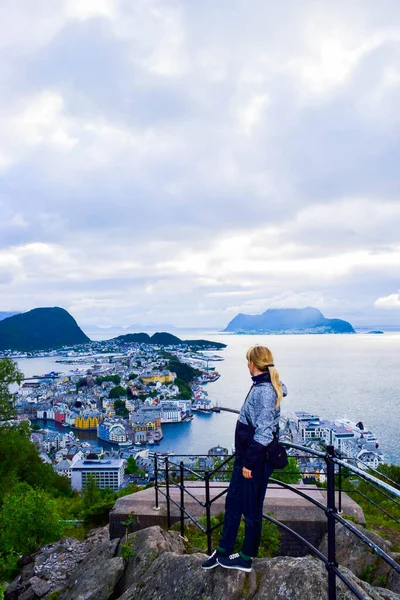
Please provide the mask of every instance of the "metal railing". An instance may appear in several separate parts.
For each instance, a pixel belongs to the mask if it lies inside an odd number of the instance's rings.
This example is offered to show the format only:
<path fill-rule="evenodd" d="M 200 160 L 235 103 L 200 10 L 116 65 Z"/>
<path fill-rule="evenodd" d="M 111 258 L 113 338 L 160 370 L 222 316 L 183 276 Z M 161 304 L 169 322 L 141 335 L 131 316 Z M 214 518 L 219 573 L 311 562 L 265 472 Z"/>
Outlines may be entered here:
<path fill-rule="evenodd" d="M 389 555 L 366 536 L 353 523 L 341 517 L 342 493 L 341 480 L 344 474 L 340 475 L 343 466 L 358 478 L 368 482 L 391 499 L 396 505 L 400 504 L 393 498 L 400 499 L 400 490 L 391 485 L 337 457 L 333 446 L 328 446 L 324 452 L 284 441 L 283 446 L 300 451 L 324 461 L 326 478 L 326 505 L 305 493 L 299 488 L 273 478 L 268 481 L 291 491 L 314 505 L 326 514 L 327 522 L 327 556 L 297 532 L 265 513 L 262 517 L 293 536 L 320 560 L 324 563 L 328 573 L 328 600 L 336 600 L 336 582 L 339 578 L 359 600 L 363 600 L 367 598 L 339 568 L 336 558 L 335 524 L 340 523 L 364 543 L 374 553 L 380 557 L 395 571 L 400 574 L 400 565 Z M 196 470 L 186 465 L 183 460 L 174 461 L 175 456 L 182 458 L 194 455 L 163 455 L 155 453 L 154 458 L 155 488 L 155 502 L 158 509 L 160 494 L 166 499 L 168 528 L 172 526 L 171 511 L 171 504 L 179 509 L 180 535 L 185 537 L 185 518 L 191 522 L 207 536 L 207 550 L 210 555 L 212 551 L 212 532 L 223 525 L 223 520 L 212 526 L 211 521 L 211 512 L 212 504 L 227 493 L 228 487 L 213 484 L 212 489 L 224 488 L 212 498 L 210 482 L 236 455 L 229 456 L 213 470 Z M 185 493 L 205 511 L 205 526 L 203 526 L 195 516 L 190 514 L 185 505 Z M 202 485 L 185 485 L 185 474 L 197 480 Z M 200 500 L 193 492 L 197 488 L 204 490 L 204 501 Z M 179 502 L 171 497 L 171 490 L 175 486 L 179 491 Z M 335 475 L 339 475 L 339 490 L 335 490 Z M 338 491 L 339 513 L 335 503 L 335 491 Z M 396 518 L 389 514 L 385 509 L 381 509 L 384 513 L 398 522 Z M 208 455 L 196 455 L 197 458 L 208 457 Z M 351 490 L 353 494 L 358 490 Z"/>

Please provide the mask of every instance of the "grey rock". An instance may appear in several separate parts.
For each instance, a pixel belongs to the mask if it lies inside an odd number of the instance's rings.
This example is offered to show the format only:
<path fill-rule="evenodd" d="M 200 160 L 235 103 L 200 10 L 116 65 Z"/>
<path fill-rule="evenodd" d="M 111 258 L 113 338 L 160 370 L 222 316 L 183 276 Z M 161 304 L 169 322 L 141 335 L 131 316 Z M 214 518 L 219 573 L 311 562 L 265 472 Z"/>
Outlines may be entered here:
<path fill-rule="evenodd" d="M 327 572 L 323 563 L 311 557 L 293 558 L 279 557 L 272 559 L 260 559 L 255 561 L 255 569 L 258 576 L 258 588 L 254 598 L 258 600 L 324 600 L 328 597 L 327 584 Z M 337 590 L 337 600 L 354 600 L 353 594 L 340 583 Z"/>
<path fill-rule="evenodd" d="M 387 588 L 398 594 L 400 594 L 400 575 L 393 570 L 391 570 L 388 576 L 387 584 Z"/>
<path fill-rule="evenodd" d="M 167 552 L 157 557 L 144 572 L 138 575 L 135 582 L 117 600 L 199 600 L 245 600 L 326 600 L 328 594 L 327 587 L 327 572 L 323 563 L 311 557 L 296 558 L 282 557 L 254 560 L 254 570 L 250 574 L 218 568 L 208 571 L 201 570 L 201 564 L 206 557 L 200 554 L 182 555 Z M 386 590 L 379 590 L 356 578 L 350 571 L 344 572 L 367 600 L 400 600 L 400 596 Z M 342 582 L 337 581 L 337 600 L 354 600 L 354 595 Z"/>
<path fill-rule="evenodd" d="M 23 593 L 27 592 L 27 597 L 31 597 L 34 592 L 28 582 L 36 575 L 40 575 L 39 579 L 49 583 L 51 591 L 57 590 L 61 591 L 65 586 L 65 580 L 88 555 L 93 550 L 106 542 L 107 557 L 114 557 L 118 551 L 119 540 L 114 540 L 110 545 L 109 538 L 109 531 L 108 527 L 93 530 L 85 540 L 81 541 L 71 538 L 67 538 L 54 544 L 47 545 L 38 552 L 30 557 L 23 557 L 22 563 L 25 565 L 21 573 L 8 587 L 5 594 L 5 600 L 18 600 Z M 60 556 L 65 556 L 61 563 Z"/>
<path fill-rule="evenodd" d="M 359 591 L 365 594 L 367 594 L 367 598 L 373 600 L 400 600 L 400 595 L 395 593 L 390 590 L 378 587 L 373 587 L 368 583 L 357 578 L 355 576 L 351 571 L 345 568 L 341 568 L 341 570 L 352 582 Z"/>
<path fill-rule="evenodd" d="M 19 575 L 7 588 L 4 595 L 4 600 L 17 600 L 19 595 L 25 588 L 26 587 L 22 587 L 21 581 L 21 577 Z"/>
<path fill-rule="evenodd" d="M 213 572 L 212 578 L 213 588 L 211 597 L 213 600 L 227 598 L 234 600 L 240 600 L 243 598 L 252 598 L 257 590 L 257 575 L 254 569 L 248 574 L 239 571 L 229 570 L 217 567 Z M 205 557 L 201 554 L 201 562 L 203 562 Z"/>
<path fill-rule="evenodd" d="M 184 554 L 185 550 L 184 543 L 177 532 L 163 530 L 158 526 L 152 526 L 147 529 L 141 530 L 131 534 L 128 537 L 128 542 L 132 549 L 135 555 L 127 561 L 125 572 L 119 586 L 121 593 L 131 587 L 138 579 L 143 574 L 144 574 L 154 560 L 163 553 L 173 552 L 180 555 Z M 119 549 L 119 554 L 122 552 L 122 542 Z"/>
<path fill-rule="evenodd" d="M 361 579 L 367 579 L 374 585 L 379 585 L 383 578 L 388 578 L 392 570 L 390 566 L 386 563 L 353 533 L 346 528 L 342 524 L 336 523 L 336 559 L 339 564 L 349 569 L 357 577 Z M 357 529 L 388 554 L 390 555 L 392 544 L 377 534 L 364 528 L 362 525 L 356 525 Z M 327 553 L 327 535 L 325 535 L 319 547 L 320 550 L 326 557 Z"/>
<path fill-rule="evenodd" d="M 29 583 L 31 584 L 32 589 L 37 597 L 41 597 L 48 593 L 51 589 L 51 584 L 46 581 L 35 576 L 30 579 Z"/>
<path fill-rule="evenodd" d="M 36 596 L 32 588 L 30 586 L 29 588 L 25 590 L 22 594 L 18 596 L 18 600 L 33 600 L 37 597 Z"/>
<path fill-rule="evenodd" d="M 153 560 L 147 570 L 139 576 L 133 584 L 120 596 L 119 600 L 161 600 L 182 600 L 212 598 L 213 586 L 213 580 L 206 571 L 202 570 L 200 566 L 204 559 L 203 555 L 194 554 L 190 555 L 179 555 L 171 552 L 167 552 Z M 234 598 L 229 595 L 224 595 L 219 598 Z"/>
<path fill-rule="evenodd" d="M 34 576 L 35 572 L 35 566 L 33 562 L 31 562 L 24 567 L 21 572 L 21 583 L 26 583 Z"/>
<path fill-rule="evenodd" d="M 103 542 L 92 550 L 85 559 L 73 572 L 69 578 L 66 585 L 66 590 L 60 595 L 60 600 L 107 600 L 113 595 L 115 587 L 124 572 L 124 562 L 122 558 L 118 557 L 114 557 L 118 547 L 119 540 L 114 540 L 111 542 Z"/>

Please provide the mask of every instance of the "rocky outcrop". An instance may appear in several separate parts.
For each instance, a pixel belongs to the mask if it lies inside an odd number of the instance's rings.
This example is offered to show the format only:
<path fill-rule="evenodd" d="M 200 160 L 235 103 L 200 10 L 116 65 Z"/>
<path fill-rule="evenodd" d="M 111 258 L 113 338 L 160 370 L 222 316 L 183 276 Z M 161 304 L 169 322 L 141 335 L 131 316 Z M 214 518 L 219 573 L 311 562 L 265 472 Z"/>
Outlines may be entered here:
<path fill-rule="evenodd" d="M 357 577 L 367 581 L 373 585 L 378 586 L 384 584 L 389 589 L 396 593 L 400 593 L 400 575 L 396 574 L 392 568 L 382 559 L 369 549 L 367 545 L 340 523 L 336 523 L 336 558 L 339 565 L 347 568 Z M 398 562 L 400 554 L 391 552 L 392 543 L 372 531 L 366 529 L 360 525 L 356 525 L 357 529 Z M 319 547 L 320 551 L 326 556 L 328 547 L 327 542 L 327 535 L 325 535 Z"/>
<path fill-rule="evenodd" d="M 85 563 L 93 551 L 104 545 L 110 545 L 109 538 L 109 526 L 92 531 L 84 542 L 73 538 L 68 538 L 56 543 L 45 546 L 37 553 L 30 556 L 24 555 L 20 560 L 21 573 L 7 589 L 4 600 L 26 600 L 22 594 L 26 593 L 26 598 L 48 597 L 49 593 L 53 593 L 57 598 L 64 588 L 69 577 L 81 563 Z M 113 545 L 118 545 L 119 539 Z M 40 585 L 38 579 L 43 583 Z"/>
<path fill-rule="evenodd" d="M 62 589 L 45 591 L 44 569 L 39 572 L 34 568 L 25 588 L 20 587 L 20 594 L 9 595 L 9 587 L 6 598 L 14 600 L 30 600 L 41 597 L 45 600 L 137 600 L 239 600 L 327 600 L 327 572 L 324 565 L 314 557 L 278 557 L 270 559 L 255 559 L 253 571 L 249 574 L 217 568 L 207 572 L 201 569 L 201 563 L 207 558 L 201 553 L 185 554 L 185 544 L 177 532 L 164 531 L 157 525 L 128 535 L 127 540 L 99 540 L 90 553 L 81 560 L 65 582 Z M 392 591 L 373 586 L 359 579 L 347 568 L 342 569 L 366 600 L 400 600 L 400 596 Z M 354 600 L 354 595 L 339 581 L 337 591 L 337 600 Z"/>

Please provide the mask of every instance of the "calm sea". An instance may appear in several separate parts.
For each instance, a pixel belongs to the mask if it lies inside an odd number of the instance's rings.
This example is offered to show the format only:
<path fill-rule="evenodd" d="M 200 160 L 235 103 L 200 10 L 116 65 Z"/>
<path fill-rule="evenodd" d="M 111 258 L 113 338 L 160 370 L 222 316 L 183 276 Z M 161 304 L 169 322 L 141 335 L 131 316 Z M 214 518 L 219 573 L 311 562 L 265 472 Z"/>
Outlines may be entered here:
<path fill-rule="evenodd" d="M 178 334 L 183 339 L 203 338 L 226 343 L 227 348 L 217 353 L 224 357 L 224 361 L 216 362 L 215 366 L 222 376 L 219 380 L 205 386 L 210 399 L 222 405 L 239 409 L 251 384 L 245 356 L 248 347 L 257 343 L 269 346 L 272 351 L 282 380 L 288 386 L 288 396 L 282 402 L 282 413 L 290 417 L 298 410 L 306 410 L 325 418 L 345 417 L 356 422 L 361 421 L 376 434 L 388 462 L 400 463 L 399 425 L 400 421 L 400 333 L 387 333 L 383 335 L 358 334 L 354 335 L 288 335 L 282 336 L 264 335 L 195 334 Z M 209 415 L 196 415 L 190 423 L 163 425 L 164 438 L 157 448 L 159 452 L 205 453 L 213 446 L 218 444 L 231 449 L 237 415 L 222 412 Z M 21 369 L 28 376 L 55 370 L 68 370 L 71 366 L 56 364 L 54 359 L 29 359 L 18 361 Z"/>

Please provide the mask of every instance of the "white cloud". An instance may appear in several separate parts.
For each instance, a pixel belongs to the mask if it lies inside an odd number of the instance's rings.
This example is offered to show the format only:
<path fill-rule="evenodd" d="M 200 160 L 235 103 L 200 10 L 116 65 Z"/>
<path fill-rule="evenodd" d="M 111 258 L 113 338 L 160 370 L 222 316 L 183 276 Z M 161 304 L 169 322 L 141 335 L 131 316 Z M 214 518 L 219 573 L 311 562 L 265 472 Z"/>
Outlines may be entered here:
<path fill-rule="evenodd" d="M 387 310 L 400 310 L 400 292 L 398 293 L 392 294 L 388 296 L 379 298 L 373 303 L 376 308 L 381 308 Z"/>
<path fill-rule="evenodd" d="M 30 99 L 22 106 L 4 111 L 0 111 L 0 123 L 3 134 L 0 143 L 0 155 L 4 156 L 3 170 L 7 169 L 20 160 L 26 157 L 27 153 L 34 151 L 41 146 L 50 147 L 57 150 L 70 150 L 79 143 L 79 139 L 72 133 L 73 122 L 65 113 L 65 108 L 62 96 L 57 92 L 46 90 Z M 0 160 L 0 169 L 2 164 Z"/>
<path fill-rule="evenodd" d="M 116 0 L 67 0 L 65 12 L 67 17 L 81 21 L 100 17 L 111 18 L 116 16 L 117 9 Z"/>
<path fill-rule="evenodd" d="M 258 312 L 270 306 L 314 305 L 338 314 L 383 315 L 385 294 L 398 287 L 400 215 L 397 132 L 399 92 L 400 10 L 396 1 L 385 0 L 385 6 L 370 1 L 347 3 L 290 2 L 290 10 L 271 0 L 250 3 L 206 0 L 200 3 L 152 0 L 64 0 L 58 5 L 50 0 L 21 0 L 0 8 L 0 85 L 3 91 L 0 101 L 0 212 L 0 283 L 4 308 L 20 310 L 43 304 L 63 304 L 85 320 L 130 324 L 128 320 L 185 324 L 223 325 L 236 311 Z"/>

